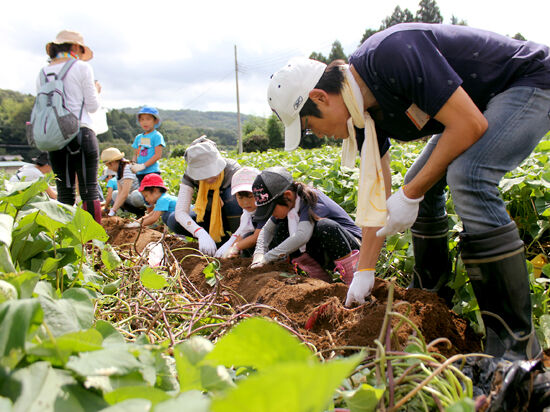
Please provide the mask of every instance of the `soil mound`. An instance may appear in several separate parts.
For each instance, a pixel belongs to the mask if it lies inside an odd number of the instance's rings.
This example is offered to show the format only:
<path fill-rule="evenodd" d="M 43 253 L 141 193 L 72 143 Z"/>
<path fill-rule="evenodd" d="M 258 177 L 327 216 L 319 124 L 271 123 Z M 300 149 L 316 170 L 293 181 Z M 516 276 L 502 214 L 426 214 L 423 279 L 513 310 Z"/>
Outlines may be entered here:
<path fill-rule="evenodd" d="M 221 259 L 218 271 L 219 283 L 218 300 L 229 303 L 234 307 L 247 306 L 248 313 L 271 317 L 286 325 L 305 341 L 322 350 L 346 346 L 364 346 L 375 347 L 374 339 L 378 339 L 387 307 L 388 292 L 390 285 L 388 281 L 377 279 L 370 300 L 363 305 L 350 309 L 344 308 L 347 286 L 341 282 L 330 283 L 296 274 L 292 265 L 286 262 L 272 263 L 256 269 L 250 269 L 251 258 Z M 466 321 L 447 308 L 443 300 L 433 293 L 416 289 L 406 289 L 394 286 L 393 310 L 400 313 L 415 325 L 428 343 L 441 337 L 449 339 L 450 347 L 443 343 L 436 345 L 435 349 L 446 356 L 462 353 L 481 352 L 480 337 L 474 334 Z M 179 263 L 188 281 L 203 295 L 213 293 L 217 289 L 207 284 L 203 271 L 209 262 L 197 249 L 197 243 L 185 243 L 182 239 L 168 234 L 164 239 L 166 245 Z M 123 221 L 119 217 L 104 219 L 104 225 L 114 245 L 130 247 L 135 244 L 139 252 L 151 241 L 158 241 L 164 235 L 152 229 L 122 229 Z M 416 333 L 413 327 L 397 316 L 392 316 L 392 327 L 397 330 L 397 339 L 392 342 L 392 350 L 401 350 L 411 333 Z"/>

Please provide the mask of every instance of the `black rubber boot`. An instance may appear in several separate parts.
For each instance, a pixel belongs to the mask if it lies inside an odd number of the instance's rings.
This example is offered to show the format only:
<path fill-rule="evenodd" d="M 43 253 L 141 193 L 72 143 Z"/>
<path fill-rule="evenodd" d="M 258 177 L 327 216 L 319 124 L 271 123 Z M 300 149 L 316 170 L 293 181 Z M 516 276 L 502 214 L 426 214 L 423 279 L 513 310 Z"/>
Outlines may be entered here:
<path fill-rule="evenodd" d="M 453 308 L 452 299 L 454 295 L 454 290 L 446 285 L 450 278 L 451 274 L 451 262 L 449 258 L 448 243 L 448 219 L 446 215 L 434 218 L 432 217 L 418 217 L 411 229 L 415 263 L 412 281 L 408 288 L 418 288 L 431 291 L 437 294 L 444 299 L 449 308 Z"/>
<path fill-rule="evenodd" d="M 476 296 L 486 331 L 485 353 L 512 361 L 534 359 L 541 356 L 541 348 L 533 328 L 529 281 L 524 252 L 524 245 L 519 236 L 515 223 L 511 223 L 481 234 L 470 234 L 464 233 L 460 234 L 462 251 L 461 255 Z"/>

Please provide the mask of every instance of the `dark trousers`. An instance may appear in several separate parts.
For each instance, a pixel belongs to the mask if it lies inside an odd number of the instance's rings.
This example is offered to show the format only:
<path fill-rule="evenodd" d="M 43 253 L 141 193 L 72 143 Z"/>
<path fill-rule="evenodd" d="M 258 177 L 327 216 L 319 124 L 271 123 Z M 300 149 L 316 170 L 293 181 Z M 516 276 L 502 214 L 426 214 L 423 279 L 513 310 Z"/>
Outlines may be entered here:
<path fill-rule="evenodd" d="M 332 270 L 334 269 L 334 261 L 348 255 L 353 250 L 360 249 L 360 244 L 353 234 L 336 222 L 328 218 L 324 218 L 316 222 L 312 236 L 306 244 L 306 252 L 314 259 L 325 268 Z M 289 237 L 288 224 L 287 218 L 278 223 L 276 229 L 274 236 L 269 246 L 270 251 Z M 297 257 L 301 254 L 299 250 L 291 254 L 291 258 Z"/>
<path fill-rule="evenodd" d="M 49 152 L 52 169 L 56 176 L 56 183 L 59 202 L 66 204 L 74 205 L 76 194 L 76 180 L 77 176 L 80 196 L 84 204 L 84 208 L 96 219 L 95 213 L 96 209 L 94 201 L 99 201 L 100 198 L 97 179 L 99 156 L 99 148 L 97 139 L 95 134 L 90 128 L 82 127 L 79 134 L 68 146 L 56 151 Z"/>
<path fill-rule="evenodd" d="M 140 184 L 143 180 L 145 176 L 146 176 L 151 173 L 148 173 L 146 174 L 137 174 L 136 177 L 137 177 Z M 161 172 L 152 172 L 152 173 L 157 174 L 160 176 L 161 176 Z"/>

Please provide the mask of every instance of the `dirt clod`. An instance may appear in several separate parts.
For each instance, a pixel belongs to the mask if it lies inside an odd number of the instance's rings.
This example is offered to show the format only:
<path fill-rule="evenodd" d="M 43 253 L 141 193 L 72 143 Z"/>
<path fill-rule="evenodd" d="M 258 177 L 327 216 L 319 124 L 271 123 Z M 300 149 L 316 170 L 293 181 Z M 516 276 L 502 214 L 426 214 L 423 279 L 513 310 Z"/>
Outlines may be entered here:
<path fill-rule="evenodd" d="M 293 266 L 286 262 L 273 263 L 257 269 L 250 269 L 251 258 L 235 258 L 221 261 L 219 272 L 221 286 L 230 293 L 219 294 L 221 298 L 235 306 L 251 303 L 257 304 L 254 313 L 273 318 L 286 324 L 300 336 L 319 350 L 342 346 L 375 346 L 374 340 L 378 339 L 386 311 L 389 282 L 381 279 L 376 280 L 370 300 L 361 306 L 349 309 L 344 307 L 348 286 L 340 282 L 330 284 L 320 280 L 296 275 Z M 438 344 L 435 349 L 447 357 L 459 353 L 471 353 L 481 351 L 480 339 L 469 327 L 466 321 L 447 308 L 443 300 L 433 293 L 416 289 L 407 290 L 395 285 L 393 310 L 400 313 L 416 326 L 428 343 L 442 337 L 450 340 L 450 346 Z M 214 290 L 206 282 L 203 270 L 209 262 L 196 250 L 198 245 L 194 243 L 186 244 L 180 239 L 173 236 L 168 236 L 164 239 L 186 276 L 201 293 L 208 294 Z M 123 220 L 117 217 L 104 219 L 104 225 L 114 245 L 135 245 L 141 251 L 149 241 L 158 241 L 163 234 L 153 230 L 144 228 L 136 242 L 138 230 L 122 228 Z M 396 339 L 391 343 L 393 350 L 403 349 L 414 329 L 395 315 L 392 319 L 392 328 L 401 323 Z M 309 330 L 304 327 L 313 314 L 317 314 L 315 322 L 308 322 Z M 322 305 L 322 310 L 314 311 Z"/>

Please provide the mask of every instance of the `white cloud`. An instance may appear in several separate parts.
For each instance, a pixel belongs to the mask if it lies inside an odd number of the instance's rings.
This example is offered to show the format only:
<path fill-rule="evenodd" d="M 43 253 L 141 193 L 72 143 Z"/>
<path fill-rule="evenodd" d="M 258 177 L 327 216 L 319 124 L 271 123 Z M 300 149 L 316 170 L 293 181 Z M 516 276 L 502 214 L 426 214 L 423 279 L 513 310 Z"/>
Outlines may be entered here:
<path fill-rule="evenodd" d="M 231 2 L 219 0 L 183 2 L 160 0 L 154 2 L 141 0 L 134 1 L 98 0 L 91 2 L 72 0 L 59 0 L 46 4 L 42 1 L 23 0 L 3 4 L 3 23 L 0 27 L 0 53 L 8 59 L 0 68 L 0 87 L 33 94 L 37 72 L 46 61 L 44 46 L 63 28 L 80 30 L 95 54 L 92 64 L 97 77 L 103 86 L 103 99 L 106 107 L 122 107 L 152 104 L 161 108 L 236 111 L 234 64 L 234 44 L 238 47 L 240 101 L 243 114 L 269 115 L 265 94 L 269 76 L 295 55 L 309 55 L 313 50 L 328 54 L 333 40 L 339 40 L 348 54 L 354 51 L 366 28 L 378 28 L 382 19 L 391 14 L 397 4 L 415 13 L 419 0 L 406 0 L 390 2 L 344 0 L 331 2 L 285 0 L 269 1 L 248 0 Z M 467 21 L 469 25 L 511 35 L 520 32 L 528 39 L 550 44 L 550 32 L 547 21 L 550 14 L 550 2 L 546 0 L 524 0 L 519 4 L 510 0 L 461 0 L 438 0 L 438 5 L 447 23 L 452 15 Z"/>

